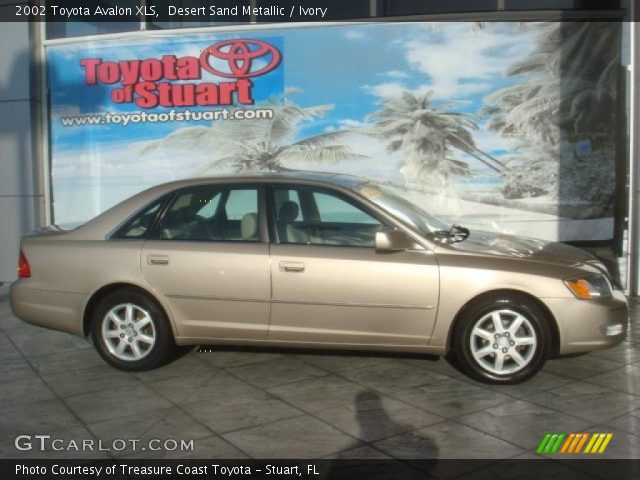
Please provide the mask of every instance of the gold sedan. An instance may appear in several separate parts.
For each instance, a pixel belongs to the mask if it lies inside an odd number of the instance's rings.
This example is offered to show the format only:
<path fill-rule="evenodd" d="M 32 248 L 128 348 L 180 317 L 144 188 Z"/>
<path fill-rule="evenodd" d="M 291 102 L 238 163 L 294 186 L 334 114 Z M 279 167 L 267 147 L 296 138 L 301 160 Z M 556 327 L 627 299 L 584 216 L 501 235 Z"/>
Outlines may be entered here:
<path fill-rule="evenodd" d="M 448 225 L 379 185 L 357 177 L 303 173 L 190 179 L 154 187 L 132 197 L 74 230 L 48 229 L 22 238 L 18 281 L 11 286 L 11 304 L 15 315 L 28 322 L 80 335 L 90 335 L 100 355 L 112 366 L 125 370 L 148 370 L 164 363 L 175 345 L 220 344 L 413 352 L 449 356 L 472 378 L 491 383 L 516 383 L 535 375 L 548 358 L 615 346 L 625 338 L 629 313 L 625 296 L 614 287 L 602 263 L 581 250 L 557 243 L 474 231 Z"/>

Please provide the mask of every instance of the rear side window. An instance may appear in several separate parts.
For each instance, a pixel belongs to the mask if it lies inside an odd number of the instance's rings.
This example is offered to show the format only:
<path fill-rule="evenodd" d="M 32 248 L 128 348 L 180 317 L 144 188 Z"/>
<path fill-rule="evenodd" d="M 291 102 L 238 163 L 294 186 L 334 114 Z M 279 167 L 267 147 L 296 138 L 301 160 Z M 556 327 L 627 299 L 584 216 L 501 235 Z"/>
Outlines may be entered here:
<path fill-rule="evenodd" d="M 162 240 L 203 241 L 224 241 L 255 242 L 259 241 L 259 223 L 258 186 L 225 186 L 215 185 L 213 186 L 200 187 L 180 193 L 169 206 L 158 224 L 157 239 Z"/>
<path fill-rule="evenodd" d="M 257 190 L 255 189 L 235 189 L 230 191 L 225 207 L 227 220 L 236 220 L 241 221 L 244 216 L 248 213 L 254 212 L 257 213 L 258 207 L 258 199 Z"/>
<path fill-rule="evenodd" d="M 112 237 L 118 239 L 135 239 L 144 238 L 153 224 L 162 203 L 162 200 L 158 200 L 150 205 L 124 224 Z"/>

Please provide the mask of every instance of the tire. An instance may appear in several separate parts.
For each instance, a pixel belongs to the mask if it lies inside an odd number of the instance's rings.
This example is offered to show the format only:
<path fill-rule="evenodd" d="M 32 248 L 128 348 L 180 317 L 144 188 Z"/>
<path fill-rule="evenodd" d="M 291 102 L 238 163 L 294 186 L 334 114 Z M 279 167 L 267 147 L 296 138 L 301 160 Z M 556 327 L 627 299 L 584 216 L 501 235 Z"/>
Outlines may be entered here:
<path fill-rule="evenodd" d="M 173 335 L 165 314 L 156 302 L 147 295 L 137 290 L 127 288 L 110 293 L 98 303 L 92 314 L 91 323 L 91 334 L 94 346 L 100 355 L 109 365 L 124 371 L 140 371 L 149 370 L 160 366 L 170 359 L 175 347 Z"/>
<path fill-rule="evenodd" d="M 527 297 L 514 294 L 498 294 L 480 298 L 464 309 L 456 324 L 452 344 L 454 361 L 461 370 L 470 377 L 485 383 L 498 384 L 514 384 L 522 382 L 532 377 L 544 366 L 549 354 L 551 343 L 550 320 L 541 308 Z"/>

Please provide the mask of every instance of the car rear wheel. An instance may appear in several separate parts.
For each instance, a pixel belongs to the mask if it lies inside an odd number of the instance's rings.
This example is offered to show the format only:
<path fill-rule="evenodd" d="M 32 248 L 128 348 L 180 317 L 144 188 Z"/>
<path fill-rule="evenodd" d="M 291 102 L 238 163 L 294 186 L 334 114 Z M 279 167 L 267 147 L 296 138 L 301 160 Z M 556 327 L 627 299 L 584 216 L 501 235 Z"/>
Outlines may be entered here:
<path fill-rule="evenodd" d="M 465 310 L 456 327 L 453 341 L 454 357 L 461 369 L 471 377 L 487 383 L 504 384 L 519 383 L 535 375 L 545 364 L 550 343 L 550 335 L 547 317 L 538 305 L 527 298 L 516 295 L 496 295 L 478 300 Z"/>
<path fill-rule="evenodd" d="M 173 336 L 164 312 L 153 300 L 141 292 L 131 289 L 122 289 L 105 296 L 98 304 L 93 313 L 91 330 L 92 340 L 97 350 L 106 362 L 119 369 L 129 371 L 140 371 L 152 369 L 162 364 L 169 358 L 174 346 Z"/>

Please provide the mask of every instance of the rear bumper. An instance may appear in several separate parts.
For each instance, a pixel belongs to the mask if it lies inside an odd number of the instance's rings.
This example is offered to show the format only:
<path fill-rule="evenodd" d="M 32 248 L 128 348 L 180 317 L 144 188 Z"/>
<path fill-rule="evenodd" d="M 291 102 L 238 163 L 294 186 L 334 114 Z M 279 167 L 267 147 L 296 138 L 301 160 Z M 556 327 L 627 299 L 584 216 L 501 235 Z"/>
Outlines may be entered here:
<path fill-rule="evenodd" d="M 556 320 L 560 332 L 559 353 L 563 355 L 588 352 L 593 350 L 609 348 L 617 345 L 625 339 L 628 327 L 629 313 L 626 297 L 620 291 L 615 291 L 611 297 L 599 300 L 580 300 L 573 298 L 542 298 Z"/>
<path fill-rule="evenodd" d="M 28 286 L 28 281 L 18 280 L 10 286 L 10 306 L 15 316 L 28 323 L 84 336 L 83 327 L 83 317 L 84 307 L 88 299 L 88 295 L 84 294 L 35 289 Z"/>

